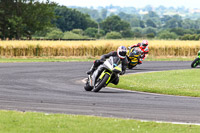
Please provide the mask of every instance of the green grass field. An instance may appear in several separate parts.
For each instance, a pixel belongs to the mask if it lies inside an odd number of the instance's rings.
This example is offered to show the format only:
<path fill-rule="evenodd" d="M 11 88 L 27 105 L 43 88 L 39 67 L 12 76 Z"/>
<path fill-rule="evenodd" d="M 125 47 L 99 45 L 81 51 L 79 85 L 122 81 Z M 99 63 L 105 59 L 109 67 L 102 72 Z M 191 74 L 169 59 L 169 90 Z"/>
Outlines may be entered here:
<path fill-rule="evenodd" d="M 199 83 L 200 75 L 200 69 L 191 69 L 189 70 L 179 70 L 167 71 L 159 72 L 145 73 L 139 74 L 125 75 L 120 77 L 120 81 L 118 85 L 117 86 L 113 85 L 110 84 L 111 87 L 120 88 L 130 90 L 155 93 L 163 94 L 176 95 L 185 96 L 200 97 L 200 81 Z"/>
<path fill-rule="evenodd" d="M 175 124 L 165 123 L 147 122 L 143 122 L 135 120 L 127 119 L 112 118 L 108 118 L 89 116 L 72 115 L 56 114 L 34 113 L 28 112 L 4 111 L 0 111 L 0 133 L 198 133 L 200 130 L 200 126 L 192 125 L 187 125 Z"/>
<path fill-rule="evenodd" d="M 14 62 L 12 63 L 17 62 L 67 62 L 80 61 L 78 62 L 83 61 L 92 61 L 96 59 L 97 58 L 88 58 L 82 57 L 84 58 L 78 57 L 67 57 L 69 58 L 65 57 L 59 57 L 61 58 L 52 57 L 45 57 L 35 58 L 36 57 L 25 58 L 27 57 L 23 58 L 24 57 L 16 58 L 7 58 L 3 57 L 5 58 L 0 58 L 0 62 L 3 63 L 5 63 Z"/>
<path fill-rule="evenodd" d="M 200 126 L 194 125 L 187 125 L 164 123 L 148 122 L 144 122 L 136 120 L 127 119 L 111 118 L 107 118 L 91 116 L 70 115 L 58 114 L 37 113 L 27 112 L 5 111 L 0 111 L 0 133 L 103 133 L 167 133 L 198 133 L 200 130 Z M 191 70 L 182 70 L 159 72 L 129 75 L 120 76 L 120 82 L 118 86 L 111 86 L 114 87 L 121 88 L 131 90 L 147 92 L 165 94 L 176 95 L 191 96 L 200 97 L 200 86 L 199 77 L 200 69 L 195 69 Z M 0 62 L 55 62 L 78 61 L 91 61 L 95 58 L 84 59 L 78 58 L 59 59 L 55 58 L 31 58 L 26 59 L 20 58 L 8 58 L 10 59 L 2 58 Z M 169 61 L 164 59 L 158 59 L 163 61 L 164 60 Z"/>
<path fill-rule="evenodd" d="M 47 57 L 49 56 L 45 57 L 46 56 L 42 57 L 25 57 L 21 56 L 23 57 L 0 57 L 0 62 L 4 63 L 13 62 L 61 62 L 78 61 L 93 61 L 97 59 L 100 59 L 100 57 L 77 57 L 79 56 L 75 57 Z M 191 61 L 195 59 L 195 57 L 160 57 L 158 58 L 154 57 L 150 57 L 150 56 L 143 61 Z"/>

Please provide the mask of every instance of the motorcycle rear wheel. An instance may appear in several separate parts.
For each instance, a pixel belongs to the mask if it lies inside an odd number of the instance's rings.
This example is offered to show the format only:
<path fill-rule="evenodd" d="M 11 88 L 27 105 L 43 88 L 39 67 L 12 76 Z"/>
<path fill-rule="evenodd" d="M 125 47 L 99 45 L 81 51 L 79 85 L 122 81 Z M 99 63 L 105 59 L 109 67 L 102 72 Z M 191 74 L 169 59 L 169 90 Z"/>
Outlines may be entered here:
<path fill-rule="evenodd" d="M 94 90 L 92 91 L 97 92 L 98 92 L 105 86 L 107 81 L 110 76 L 111 75 L 105 74 L 103 78 L 95 84 L 99 84 L 97 86 L 95 85 L 96 86 Z"/>
<path fill-rule="evenodd" d="M 196 68 L 199 64 L 200 63 L 200 59 L 198 58 L 197 58 L 192 62 L 191 66 L 192 68 Z"/>

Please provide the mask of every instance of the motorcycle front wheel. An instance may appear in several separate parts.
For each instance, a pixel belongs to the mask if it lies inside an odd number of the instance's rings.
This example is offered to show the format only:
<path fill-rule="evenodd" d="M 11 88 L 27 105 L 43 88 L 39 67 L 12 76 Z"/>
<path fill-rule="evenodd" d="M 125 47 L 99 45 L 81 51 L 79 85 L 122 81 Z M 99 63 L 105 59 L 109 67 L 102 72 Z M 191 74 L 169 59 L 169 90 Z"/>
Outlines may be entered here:
<path fill-rule="evenodd" d="M 128 69 L 131 69 L 137 65 L 137 64 L 133 66 L 132 64 L 131 66 L 129 62 L 128 67 Z"/>
<path fill-rule="evenodd" d="M 95 89 L 93 91 L 95 92 L 99 92 L 104 86 L 105 88 L 106 83 L 110 76 L 109 74 L 105 74 L 103 78 L 98 80 L 97 81 L 95 85 Z"/>
<path fill-rule="evenodd" d="M 194 68 L 195 68 L 199 65 L 200 61 L 199 62 L 200 59 L 198 58 L 197 58 L 192 62 L 191 67 Z"/>
<path fill-rule="evenodd" d="M 84 88 L 86 91 L 90 91 L 94 88 L 90 86 L 88 82 L 88 78 L 87 81 L 84 87 Z"/>

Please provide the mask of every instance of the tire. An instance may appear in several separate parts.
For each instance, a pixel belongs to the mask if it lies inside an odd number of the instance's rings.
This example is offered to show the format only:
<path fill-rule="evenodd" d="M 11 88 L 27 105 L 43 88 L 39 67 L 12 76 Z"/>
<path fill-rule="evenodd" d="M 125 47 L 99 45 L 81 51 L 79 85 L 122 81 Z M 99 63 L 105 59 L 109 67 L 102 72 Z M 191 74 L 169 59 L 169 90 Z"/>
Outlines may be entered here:
<path fill-rule="evenodd" d="M 98 82 L 100 82 L 95 88 L 93 91 L 95 92 L 99 92 L 106 84 L 107 81 L 110 76 L 111 75 L 105 74 L 103 78 Z"/>
<path fill-rule="evenodd" d="M 128 65 L 128 69 L 131 69 L 135 66 L 132 66 Z"/>
<path fill-rule="evenodd" d="M 119 77 L 118 77 L 111 82 L 112 83 L 115 85 L 117 85 L 119 82 Z"/>
<path fill-rule="evenodd" d="M 94 88 L 92 87 L 88 84 L 88 81 L 87 81 L 84 87 L 84 88 L 86 91 L 90 91 Z"/>
<path fill-rule="evenodd" d="M 192 68 L 196 68 L 197 66 L 198 64 L 199 66 L 200 60 L 199 62 L 199 58 L 197 58 L 192 62 L 191 66 Z"/>
<path fill-rule="evenodd" d="M 133 66 L 129 64 L 128 65 L 128 69 L 131 69 L 137 65 Z"/>

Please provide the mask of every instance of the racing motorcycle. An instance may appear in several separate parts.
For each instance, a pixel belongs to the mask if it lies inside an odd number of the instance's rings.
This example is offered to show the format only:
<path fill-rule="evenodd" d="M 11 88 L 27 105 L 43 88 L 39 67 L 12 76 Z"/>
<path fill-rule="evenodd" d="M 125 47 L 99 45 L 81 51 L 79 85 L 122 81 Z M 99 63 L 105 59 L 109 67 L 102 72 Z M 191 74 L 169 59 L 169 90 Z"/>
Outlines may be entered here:
<path fill-rule="evenodd" d="M 89 75 L 87 79 L 86 83 L 84 87 L 86 91 L 90 91 L 99 92 L 102 88 L 107 86 L 109 83 L 113 83 L 113 84 L 117 85 L 119 81 L 119 75 L 122 71 L 120 58 L 111 56 L 110 58 L 109 58 L 94 71 L 93 74 Z"/>
<path fill-rule="evenodd" d="M 192 62 L 191 67 L 194 68 L 196 68 L 199 64 L 200 66 L 200 51 L 198 51 L 198 57 Z"/>
<path fill-rule="evenodd" d="M 142 50 L 141 49 L 136 47 L 137 48 L 132 48 L 127 51 L 128 66 L 126 66 L 130 69 L 131 69 L 136 66 L 139 62 L 139 58 L 141 58 Z"/>

